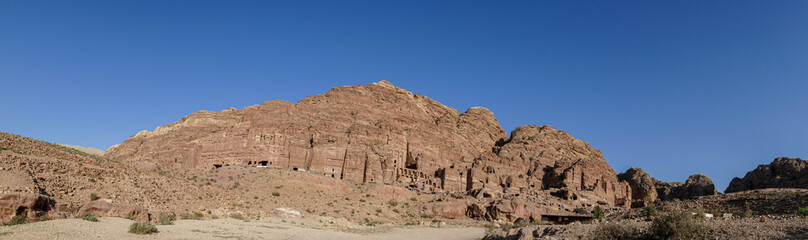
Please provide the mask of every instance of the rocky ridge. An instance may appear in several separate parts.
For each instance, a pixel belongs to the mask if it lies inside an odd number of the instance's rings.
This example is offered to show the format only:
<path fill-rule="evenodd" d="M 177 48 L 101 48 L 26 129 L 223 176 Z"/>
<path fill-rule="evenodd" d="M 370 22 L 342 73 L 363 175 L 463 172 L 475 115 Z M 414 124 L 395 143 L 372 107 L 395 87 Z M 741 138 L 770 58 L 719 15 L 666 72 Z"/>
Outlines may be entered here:
<path fill-rule="evenodd" d="M 808 161 L 797 158 L 780 157 L 775 159 L 769 164 L 760 165 L 755 169 L 749 172 L 742 178 L 734 177 L 725 191 L 727 193 L 737 192 L 757 189 L 772 188 L 808 188 Z"/>

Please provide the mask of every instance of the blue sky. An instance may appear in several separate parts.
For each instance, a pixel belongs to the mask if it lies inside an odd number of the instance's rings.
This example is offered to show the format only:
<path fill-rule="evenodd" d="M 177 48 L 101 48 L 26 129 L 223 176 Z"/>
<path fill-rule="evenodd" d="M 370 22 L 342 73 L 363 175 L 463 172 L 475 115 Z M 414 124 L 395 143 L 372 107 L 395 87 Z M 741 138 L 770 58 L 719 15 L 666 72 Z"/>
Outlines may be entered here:
<path fill-rule="evenodd" d="M 473 106 L 483 106 L 493 111 L 507 132 L 526 124 L 553 125 L 602 150 L 608 162 L 619 172 L 636 165 L 662 181 L 684 181 L 689 174 L 702 173 L 712 178 L 721 192 L 732 178 L 781 156 L 808 157 L 808 32 L 808 1 L 348 1 L 0 1 L 0 130 L 43 140 L 105 149 L 140 131 L 171 123 L 195 111 L 249 106 L 275 98 L 295 102 L 306 96 L 323 93 L 333 86 L 364 84 L 385 79 L 401 87 L 432 98 L 461 111 Z"/>

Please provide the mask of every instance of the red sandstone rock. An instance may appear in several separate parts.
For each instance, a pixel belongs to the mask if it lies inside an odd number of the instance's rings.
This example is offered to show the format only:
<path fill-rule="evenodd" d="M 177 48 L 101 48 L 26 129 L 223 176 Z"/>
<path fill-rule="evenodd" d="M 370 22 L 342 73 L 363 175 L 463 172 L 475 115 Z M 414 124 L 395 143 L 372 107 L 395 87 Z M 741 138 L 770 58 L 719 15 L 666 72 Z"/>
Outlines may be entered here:
<path fill-rule="evenodd" d="M 592 198 L 592 201 L 624 206 L 631 202 L 630 189 L 627 183 L 619 182 L 613 169 L 607 164 L 598 150 L 564 132 L 548 126 L 524 126 L 514 130 L 510 139 L 491 112 L 476 106 L 462 113 L 421 95 L 415 94 L 382 81 L 367 85 L 337 87 L 324 94 L 305 98 L 299 102 L 271 101 L 241 109 L 226 109 L 221 112 L 199 111 L 171 124 L 149 131 L 143 131 L 107 151 L 105 156 L 122 161 L 139 162 L 146 161 L 170 168 L 214 168 L 227 165 L 258 165 L 307 171 L 335 178 L 361 182 L 392 184 L 428 192 L 463 192 L 483 187 L 507 195 L 534 190 L 566 189 L 578 197 Z"/>
<path fill-rule="evenodd" d="M 453 201 L 451 202 L 442 202 L 428 203 L 423 205 L 424 212 L 429 215 L 436 217 L 440 217 L 450 219 L 455 219 L 465 217 L 467 210 L 467 206 L 464 202 L 460 201 Z"/>
<path fill-rule="evenodd" d="M 46 197 L 39 194 L 25 193 L 6 193 L 1 195 L 0 196 L 0 221 L 5 222 L 18 215 L 25 214 L 29 220 L 33 220 L 40 216 L 45 215 L 50 209 L 49 201 Z"/>
<path fill-rule="evenodd" d="M 150 215 L 147 209 L 137 206 L 127 206 L 112 204 L 103 200 L 90 201 L 79 209 L 77 216 L 82 217 L 86 216 L 109 217 L 131 218 L 137 221 L 150 221 Z"/>

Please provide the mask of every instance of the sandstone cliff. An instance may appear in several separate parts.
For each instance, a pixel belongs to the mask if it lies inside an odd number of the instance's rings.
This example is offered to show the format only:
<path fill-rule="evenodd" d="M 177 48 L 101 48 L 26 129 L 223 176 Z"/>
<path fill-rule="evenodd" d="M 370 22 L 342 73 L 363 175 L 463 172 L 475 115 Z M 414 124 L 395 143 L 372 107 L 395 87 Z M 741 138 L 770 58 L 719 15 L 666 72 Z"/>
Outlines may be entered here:
<path fill-rule="evenodd" d="M 200 111 L 153 131 L 142 131 L 104 153 L 107 158 L 136 163 L 149 162 L 172 169 L 210 169 L 225 166 L 261 166 L 298 170 L 350 181 L 398 185 L 426 192 L 463 193 L 484 188 L 504 194 L 514 194 L 548 190 L 565 199 L 587 198 L 602 204 L 623 205 L 630 203 L 631 190 L 627 183 L 618 181 L 615 171 L 605 162 L 600 151 L 562 131 L 546 126 L 523 126 L 514 130 L 509 138 L 492 113 L 484 108 L 476 107 L 460 112 L 431 99 L 394 86 L 386 81 L 364 85 L 337 87 L 324 94 L 306 98 L 296 103 L 275 100 L 240 109 L 227 109 L 221 112 Z"/>
<path fill-rule="evenodd" d="M 737 192 L 749 190 L 769 188 L 808 188 L 808 161 L 797 158 L 778 157 L 771 164 L 765 165 L 760 165 L 755 169 L 749 172 L 742 178 L 734 177 L 725 191 L 727 193 Z"/>

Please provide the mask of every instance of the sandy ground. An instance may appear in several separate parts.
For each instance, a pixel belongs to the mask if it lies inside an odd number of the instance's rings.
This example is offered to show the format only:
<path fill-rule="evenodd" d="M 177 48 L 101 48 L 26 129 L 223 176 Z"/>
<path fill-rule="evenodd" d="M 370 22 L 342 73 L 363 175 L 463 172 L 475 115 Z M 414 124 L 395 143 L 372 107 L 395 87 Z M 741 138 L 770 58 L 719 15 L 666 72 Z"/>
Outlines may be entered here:
<path fill-rule="evenodd" d="M 136 235 L 127 232 L 129 226 L 134 221 L 118 218 L 100 218 L 98 222 L 91 222 L 79 219 L 62 219 L 11 226 L 0 227 L 0 239 L 192 239 L 196 240 L 207 239 L 391 239 L 454 239 L 458 240 L 473 239 L 481 239 L 485 234 L 485 230 L 481 228 L 453 227 L 435 228 L 423 226 L 413 227 L 377 228 L 361 230 L 343 231 L 332 229 L 320 229 L 296 227 L 290 223 L 281 223 L 271 219 L 246 221 L 233 219 L 197 220 L 178 220 L 172 225 L 156 225 L 160 233 L 149 235 Z"/>

